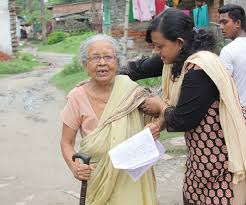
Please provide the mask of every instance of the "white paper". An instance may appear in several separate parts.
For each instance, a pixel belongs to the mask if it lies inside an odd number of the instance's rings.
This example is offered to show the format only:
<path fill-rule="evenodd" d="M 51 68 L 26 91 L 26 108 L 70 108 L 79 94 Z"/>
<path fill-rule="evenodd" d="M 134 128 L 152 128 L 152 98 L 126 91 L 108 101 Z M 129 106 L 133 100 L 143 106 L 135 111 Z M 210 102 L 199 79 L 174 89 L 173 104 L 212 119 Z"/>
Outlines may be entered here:
<path fill-rule="evenodd" d="M 154 165 L 154 163 L 160 159 L 160 156 L 164 154 L 165 150 L 164 146 L 157 140 L 155 142 L 157 148 L 159 152 L 159 156 L 154 159 L 148 164 L 144 166 L 134 169 L 127 169 L 127 172 L 131 178 L 135 181 L 137 181 L 148 169 Z"/>
<path fill-rule="evenodd" d="M 114 167 L 114 168 L 127 170 L 128 173 L 132 178 L 135 181 L 141 177 L 143 173 L 153 165 L 159 158 L 162 153 L 164 153 L 164 148 L 162 144 L 158 141 L 155 142 L 149 128 L 147 128 L 133 136 L 115 147 L 109 151 L 109 154 Z"/>

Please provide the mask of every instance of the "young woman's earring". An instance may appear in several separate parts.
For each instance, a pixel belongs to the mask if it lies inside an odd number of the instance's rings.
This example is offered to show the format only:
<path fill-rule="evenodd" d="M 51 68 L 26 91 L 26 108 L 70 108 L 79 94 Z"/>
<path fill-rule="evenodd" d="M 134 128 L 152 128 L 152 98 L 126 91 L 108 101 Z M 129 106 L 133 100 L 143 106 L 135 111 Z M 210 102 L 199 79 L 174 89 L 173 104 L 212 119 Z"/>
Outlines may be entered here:
<path fill-rule="evenodd" d="M 180 53 L 184 52 L 183 51 L 183 47 L 180 47 Z"/>

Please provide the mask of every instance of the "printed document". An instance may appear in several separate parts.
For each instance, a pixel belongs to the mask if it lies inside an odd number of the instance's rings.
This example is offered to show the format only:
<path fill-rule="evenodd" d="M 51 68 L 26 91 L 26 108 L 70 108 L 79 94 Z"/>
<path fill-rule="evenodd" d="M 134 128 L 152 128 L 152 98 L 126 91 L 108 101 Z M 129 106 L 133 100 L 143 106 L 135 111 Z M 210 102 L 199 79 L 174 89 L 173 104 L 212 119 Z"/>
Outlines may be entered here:
<path fill-rule="evenodd" d="M 115 147 L 109 151 L 109 154 L 114 167 L 113 168 L 126 170 L 133 180 L 135 181 L 139 179 L 160 157 L 165 151 L 163 145 L 158 141 L 154 141 L 153 137 L 148 127 L 142 131 L 131 137 L 125 141 Z"/>

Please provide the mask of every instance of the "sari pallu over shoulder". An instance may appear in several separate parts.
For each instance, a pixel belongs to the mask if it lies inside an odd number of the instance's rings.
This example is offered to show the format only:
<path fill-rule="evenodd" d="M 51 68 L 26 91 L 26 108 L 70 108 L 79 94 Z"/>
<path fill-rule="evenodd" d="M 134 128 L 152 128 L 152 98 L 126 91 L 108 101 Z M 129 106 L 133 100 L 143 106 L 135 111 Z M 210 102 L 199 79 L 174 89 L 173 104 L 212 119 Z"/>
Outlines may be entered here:
<path fill-rule="evenodd" d="M 91 156 L 92 157 L 91 161 L 96 164 L 96 168 L 93 172 L 91 178 L 88 182 L 87 197 L 86 201 L 88 205 L 127 205 L 157 205 L 156 192 L 155 178 L 152 168 L 148 171 L 135 183 L 127 174 L 127 173 L 121 170 L 114 169 L 109 157 L 108 151 L 115 146 L 143 129 L 144 125 L 143 114 L 138 110 L 138 106 L 142 103 L 148 92 L 142 88 L 136 83 L 132 81 L 126 76 L 117 76 L 114 85 L 111 95 L 96 129 L 84 138 L 81 143 L 81 151 Z"/>
<path fill-rule="evenodd" d="M 170 65 L 164 66 L 163 73 L 163 82 L 164 100 L 172 106 L 176 106 L 180 93 L 182 82 L 187 68 L 189 64 L 193 64 L 198 66 L 205 71 L 208 76 L 212 79 L 219 91 L 220 95 L 220 103 L 219 108 L 221 125 L 223 130 L 227 148 L 228 151 L 229 171 L 233 173 L 233 183 L 237 184 L 246 178 L 246 142 L 245 138 L 246 134 L 246 129 L 245 120 L 243 116 L 238 96 L 235 85 L 232 78 L 229 74 L 217 55 L 207 51 L 200 51 L 190 56 L 187 60 L 186 60 L 182 69 L 181 74 L 178 80 L 173 83 L 170 77 L 171 75 L 171 70 Z"/>

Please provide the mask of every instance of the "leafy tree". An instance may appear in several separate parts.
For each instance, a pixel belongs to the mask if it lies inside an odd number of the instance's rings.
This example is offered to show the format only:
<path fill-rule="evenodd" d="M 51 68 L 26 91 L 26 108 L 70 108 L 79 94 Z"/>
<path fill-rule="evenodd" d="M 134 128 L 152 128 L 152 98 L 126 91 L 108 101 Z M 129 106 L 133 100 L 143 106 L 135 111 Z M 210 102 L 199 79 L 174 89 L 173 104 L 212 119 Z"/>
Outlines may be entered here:
<path fill-rule="evenodd" d="M 17 9 L 18 8 L 19 8 L 17 11 L 17 15 L 24 16 L 25 16 L 28 23 L 34 23 L 32 22 L 40 23 L 40 8 L 41 10 L 40 0 L 16 0 Z M 46 20 L 50 19 L 51 17 L 51 13 L 48 9 L 46 12 Z"/>

